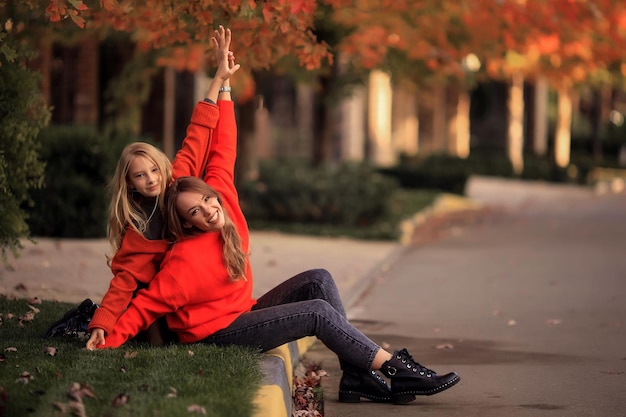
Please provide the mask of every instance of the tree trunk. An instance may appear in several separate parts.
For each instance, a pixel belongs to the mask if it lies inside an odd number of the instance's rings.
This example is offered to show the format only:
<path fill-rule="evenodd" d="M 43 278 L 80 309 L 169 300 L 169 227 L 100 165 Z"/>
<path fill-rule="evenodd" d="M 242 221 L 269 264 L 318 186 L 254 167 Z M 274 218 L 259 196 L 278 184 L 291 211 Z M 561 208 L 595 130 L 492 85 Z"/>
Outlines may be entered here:
<path fill-rule="evenodd" d="M 339 127 L 340 159 L 343 161 L 363 161 L 365 156 L 365 129 L 366 123 L 365 118 L 366 88 L 360 86 L 354 87 L 350 96 L 343 99 L 340 104 L 340 117 L 338 121 Z"/>
<path fill-rule="evenodd" d="M 388 74 L 381 71 L 374 71 L 370 74 L 369 83 L 368 118 L 369 136 L 371 146 L 371 152 L 370 159 L 373 164 L 379 166 L 390 166 L 396 163 L 396 156 L 392 145 L 391 136 L 391 115 L 392 99 L 390 78 Z"/>
<path fill-rule="evenodd" d="M 470 97 L 468 92 L 460 86 L 456 86 L 454 90 L 456 100 L 456 104 L 453 115 L 450 120 L 449 125 L 449 134 L 448 149 L 450 154 L 462 158 L 467 158 L 470 153 Z"/>
<path fill-rule="evenodd" d="M 558 89 L 558 99 L 557 122 L 555 137 L 555 161 L 558 166 L 562 168 L 566 168 L 570 164 L 571 141 L 572 105 L 572 99 L 570 91 L 564 87 Z"/>
<path fill-rule="evenodd" d="M 175 115 L 176 75 L 174 69 L 169 67 L 164 69 L 164 94 L 163 101 L 164 105 L 163 116 L 163 151 L 171 161 L 174 157 L 175 151 Z"/>
<path fill-rule="evenodd" d="M 517 73 L 513 75 L 511 84 L 509 89 L 508 110 L 509 113 L 507 150 L 509 159 L 512 164 L 514 173 L 519 176 L 523 171 L 523 145 L 524 141 L 523 122 L 524 111 L 523 88 L 524 79 L 521 74 Z"/>
<path fill-rule="evenodd" d="M 533 132 L 533 151 L 536 155 L 543 156 L 547 155 L 548 141 L 548 137 L 547 133 L 548 129 L 548 118 L 547 114 L 548 100 L 548 85 L 546 79 L 543 77 L 538 77 L 534 86 L 534 101 Z"/>
<path fill-rule="evenodd" d="M 419 123 L 417 111 L 417 102 L 415 92 L 401 86 L 393 88 L 392 109 L 392 140 L 395 145 L 396 151 L 407 156 L 413 156 L 417 155 L 419 148 Z"/>
<path fill-rule="evenodd" d="M 591 113 L 592 133 L 592 144 L 594 161 L 597 163 L 601 162 L 603 158 L 602 143 L 602 138 L 606 131 L 605 127 L 608 120 L 611 102 L 611 88 L 605 86 L 593 91 L 593 105 Z"/>

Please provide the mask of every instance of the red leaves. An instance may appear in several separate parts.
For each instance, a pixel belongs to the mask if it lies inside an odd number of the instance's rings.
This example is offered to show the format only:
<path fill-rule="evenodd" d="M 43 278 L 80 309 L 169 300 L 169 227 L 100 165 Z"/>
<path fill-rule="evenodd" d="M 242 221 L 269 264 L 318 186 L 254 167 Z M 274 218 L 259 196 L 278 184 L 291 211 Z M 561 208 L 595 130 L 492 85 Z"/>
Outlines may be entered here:
<path fill-rule="evenodd" d="M 50 21 L 54 22 L 58 22 L 69 17 L 79 28 L 84 28 L 85 24 L 85 20 L 79 14 L 79 12 L 88 10 L 87 6 L 80 0 L 68 0 L 72 7 L 67 7 L 65 0 L 51 0 L 45 11 L 47 16 L 49 16 Z"/>
<path fill-rule="evenodd" d="M 317 393 L 321 385 L 321 381 L 323 377 L 327 376 L 327 373 L 317 365 L 313 364 L 308 366 L 303 376 L 294 376 L 294 406 L 293 417 L 318 417 L 322 416 L 321 411 L 323 408 L 323 398 L 319 398 Z"/>

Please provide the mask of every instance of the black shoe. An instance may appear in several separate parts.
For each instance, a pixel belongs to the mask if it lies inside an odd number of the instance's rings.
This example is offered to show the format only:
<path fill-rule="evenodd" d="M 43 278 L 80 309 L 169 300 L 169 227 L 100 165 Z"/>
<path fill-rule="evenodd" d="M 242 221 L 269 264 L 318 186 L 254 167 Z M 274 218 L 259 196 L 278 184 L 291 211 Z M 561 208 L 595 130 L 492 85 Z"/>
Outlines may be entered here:
<path fill-rule="evenodd" d="M 79 306 L 68 311 L 62 318 L 51 325 L 46 332 L 44 336 L 45 338 L 49 338 L 57 336 L 67 336 L 76 337 L 80 339 L 87 338 L 88 332 L 88 326 L 98 305 L 94 303 L 91 299 L 85 299 Z"/>
<path fill-rule="evenodd" d="M 366 398 L 372 401 L 377 402 L 387 403 L 391 401 L 391 390 L 389 386 L 381 376 L 375 371 L 367 371 L 351 366 L 344 366 L 343 373 L 339 387 L 338 401 L 346 403 L 359 403 L 361 398 Z"/>
<path fill-rule="evenodd" d="M 413 401 L 416 395 L 432 395 L 443 391 L 451 387 L 460 381 L 459 375 L 453 372 L 440 376 L 431 370 L 414 361 L 406 349 L 394 353 L 392 359 L 384 363 L 381 372 L 391 379 L 392 401 L 396 404 L 404 404 Z"/>

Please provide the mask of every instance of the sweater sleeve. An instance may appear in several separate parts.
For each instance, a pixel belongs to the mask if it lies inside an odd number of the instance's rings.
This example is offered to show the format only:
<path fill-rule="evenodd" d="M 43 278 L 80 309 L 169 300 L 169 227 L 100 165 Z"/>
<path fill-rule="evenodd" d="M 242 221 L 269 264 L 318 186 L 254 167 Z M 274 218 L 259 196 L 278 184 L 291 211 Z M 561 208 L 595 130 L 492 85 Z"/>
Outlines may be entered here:
<path fill-rule="evenodd" d="M 201 177 L 208 160 L 208 151 L 219 117 L 218 105 L 202 101 L 195 106 L 190 123 L 187 129 L 186 135 L 181 148 L 177 153 L 173 161 L 173 175 L 175 179 L 182 176 L 190 176 Z"/>
<path fill-rule="evenodd" d="M 114 275 L 100 305 L 89 324 L 89 330 L 96 328 L 101 328 L 108 334 L 112 329 L 117 319 L 127 307 L 139 283 L 148 283 L 154 277 L 166 251 L 169 246 L 165 240 L 147 240 L 133 228 L 128 228 L 125 235 L 120 248 L 115 255 L 111 264 L 111 270 Z"/>
<path fill-rule="evenodd" d="M 97 346 L 100 348 L 116 348 L 122 345 L 141 331 L 146 329 L 161 316 L 171 313 L 177 310 L 188 302 L 189 298 L 182 287 L 178 285 L 177 281 L 166 271 L 160 271 L 150 283 L 149 287 L 138 292 L 131 304 L 119 318 L 112 330 L 106 338 L 106 344 Z"/>
<path fill-rule="evenodd" d="M 225 100 L 218 102 L 219 111 L 221 116 L 209 148 L 209 153 L 206 174 L 204 179 L 206 183 L 212 186 L 222 193 L 237 195 L 234 183 L 234 172 L 237 150 L 237 128 L 234 111 L 234 102 Z"/>

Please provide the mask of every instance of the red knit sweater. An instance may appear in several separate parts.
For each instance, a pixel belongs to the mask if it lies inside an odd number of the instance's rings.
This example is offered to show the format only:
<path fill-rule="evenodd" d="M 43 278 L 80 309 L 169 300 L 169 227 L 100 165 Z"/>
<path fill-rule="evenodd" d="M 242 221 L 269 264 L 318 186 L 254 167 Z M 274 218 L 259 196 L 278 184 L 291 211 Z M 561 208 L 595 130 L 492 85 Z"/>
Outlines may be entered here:
<path fill-rule="evenodd" d="M 120 247 L 112 259 L 111 268 L 113 275 L 109 288 L 89 325 L 89 330 L 96 328 L 103 328 L 106 333 L 110 333 L 117 319 L 127 307 L 139 283 L 147 284 L 155 275 L 169 245 L 165 240 L 148 240 L 134 228 L 128 226 Z M 218 122 L 221 106 L 232 107 L 232 102 L 219 101 L 217 105 L 203 101 L 197 104 L 193 112 L 182 147 L 177 153 L 173 162 L 173 174 L 174 178 L 182 176 L 201 176 L 206 166 L 208 158 L 209 145 Z"/>
<path fill-rule="evenodd" d="M 175 244 L 166 255 L 160 270 L 146 289 L 140 290 L 128 308 L 120 317 L 106 340 L 106 347 L 118 347 L 147 327 L 161 316 L 166 315 L 170 330 L 176 332 L 180 342 L 190 343 L 199 341 L 231 324 L 239 315 L 250 310 L 256 301 L 252 297 L 253 279 L 249 261 L 246 262 L 246 279 L 233 282 L 229 280 L 222 250 L 223 244 L 220 231 L 202 234 Z M 234 167 L 236 156 L 236 139 L 237 133 L 233 107 L 220 109 L 221 118 L 210 146 L 209 160 L 205 181 L 220 193 L 223 207 L 239 232 L 244 253 L 249 252 L 249 234 L 247 224 L 239 205 L 237 192 L 234 186 Z"/>

